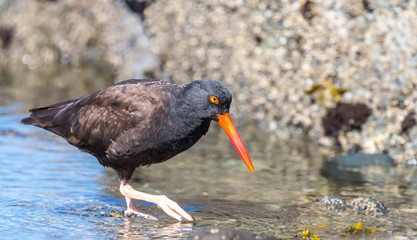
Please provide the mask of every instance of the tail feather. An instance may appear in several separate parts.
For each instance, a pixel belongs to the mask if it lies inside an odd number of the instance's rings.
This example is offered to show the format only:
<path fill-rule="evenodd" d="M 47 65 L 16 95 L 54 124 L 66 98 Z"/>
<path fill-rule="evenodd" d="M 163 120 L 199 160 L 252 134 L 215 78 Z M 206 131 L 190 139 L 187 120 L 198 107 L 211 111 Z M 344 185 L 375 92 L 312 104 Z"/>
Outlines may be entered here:
<path fill-rule="evenodd" d="M 53 123 L 53 118 L 63 109 L 75 100 L 71 100 L 63 102 L 59 103 L 48 106 L 31 109 L 28 111 L 32 113 L 31 114 L 30 116 L 21 120 L 22 125 L 23 124 L 30 125 L 34 125 L 40 127 L 45 128 L 54 132 L 51 128 L 54 128 Z"/>

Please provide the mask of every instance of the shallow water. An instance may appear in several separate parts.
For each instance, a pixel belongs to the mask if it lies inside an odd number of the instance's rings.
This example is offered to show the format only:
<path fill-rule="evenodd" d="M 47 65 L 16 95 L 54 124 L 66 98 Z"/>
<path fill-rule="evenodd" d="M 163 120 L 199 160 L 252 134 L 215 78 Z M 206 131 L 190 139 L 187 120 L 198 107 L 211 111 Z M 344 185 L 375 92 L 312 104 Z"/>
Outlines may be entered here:
<path fill-rule="evenodd" d="M 214 122 L 209 133 L 192 149 L 164 163 L 137 170 L 131 184 L 138 190 L 154 194 L 165 194 L 178 203 L 197 219 L 195 223 L 176 223 L 153 205 L 140 202 L 140 207 L 144 212 L 159 217 L 158 221 L 123 217 L 122 213 L 126 205 L 118 190 L 118 180 L 113 170 L 101 167 L 94 157 L 80 152 L 60 138 L 38 128 L 19 124 L 19 120 L 24 117 L 27 106 L 5 96 L 0 99 L 0 206 L 0 231 L 3 239 L 129 239 L 135 237 L 141 239 L 162 238 L 171 239 L 191 238 L 201 229 L 220 226 L 244 231 L 269 234 L 281 238 L 300 238 L 301 231 L 308 229 L 322 239 L 360 239 L 389 238 L 408 239 L 417 236 L 417 170 L 400 164 L 394 169 L 395 173 L 375 182 L 358 184 L 336 181 L 324 177 L 319 173 L 324 161 L 329 158 L 316 146 L 302 140 L 284 140 L 262 132 L 250 126 L 237 126 L 255 165 L 255 172 L 250 173 L 235 151 L 227 137 Z M 351 199 L 358 196 L 371 196 L 384 203 L 390 211 L 383 217 L 369 216 L 351 211 L 340 212 L 326 209 L 315 201 L 329 194 L 336 194 L 346 199 Z M 351 234 L 344 231 L 346 227 L 353 225 L 360 221 L 367 227 L 376 226 L 373 234 Z"/>

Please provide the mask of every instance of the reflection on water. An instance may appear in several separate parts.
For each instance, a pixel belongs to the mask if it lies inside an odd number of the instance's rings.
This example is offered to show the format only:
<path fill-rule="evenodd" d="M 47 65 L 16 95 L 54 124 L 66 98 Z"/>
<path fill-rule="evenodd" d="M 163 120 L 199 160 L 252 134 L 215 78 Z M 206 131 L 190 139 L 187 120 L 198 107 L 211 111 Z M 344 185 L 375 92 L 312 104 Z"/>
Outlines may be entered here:
<path fill-rule="evenodd" d="M 121 214 L 126 205 L 118 190 L 117 177 L 113 170 L 102 168 L 92 156 L 80 152 L 60 138 L 34 127 L 19 124 L 19 120 L 25 116 L 23 105 L 1 97 L 0 102 L 0 199 L 0 232 L 7 233 L 4 239 L 76 239 L 111 239 L 190 238 L 200 229 L 218 226 L 258 233 L 264 233 L 284 238 L 293 238 L 303 230 L 309 229 L 323 239 L 349 239 L 353 237 L 342 230 L 360 221 L 366 226 L 377 226 L 373 237 L 386 238 L 417 235 L 417 222 L 409 220 L 417 217 L 416 170 L 398 166 L 396 175 L 377 183 L 352 184 L 330 180 L 319 175 L 325 158 L 317 148 L 299 140 L 282 141 L 250 127 L 237 127 L 254 162 L 255 172 L 250 173 L 221 129 L 214 122 L 209 132 L 195 147 L 167 162 L 138 170 L 134 176 L 132 184 L 138 190 L 154 194 L 165 194 L 182 205 L 196 220 L 195 224 L 175 222 L 154 206 L 144 203 L 139 205 L 144 212 L 159 217 L 158 221 L 135 218 L 126 218 Z M 348 199 L 360 196 L 372 196 L 383 202 L 390 210 L 389 215 L 382 217 L 367 216 L 351 212 L 338 212 L 326 209 L 316 203 L 316 199 L 331 194 L 336 194 Z"/>

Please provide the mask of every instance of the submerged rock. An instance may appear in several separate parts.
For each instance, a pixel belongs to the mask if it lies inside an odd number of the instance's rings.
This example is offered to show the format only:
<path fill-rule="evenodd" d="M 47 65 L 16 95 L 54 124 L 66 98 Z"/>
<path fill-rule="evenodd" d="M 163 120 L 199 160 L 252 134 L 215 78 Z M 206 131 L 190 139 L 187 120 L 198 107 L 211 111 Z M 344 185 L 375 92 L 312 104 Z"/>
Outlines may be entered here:
<path fill-rule="evenodd" d="M 367 154 L 360 152 L 356 153 L 340 156 L 335 157 L 325 163 L 321 171 L 324 176 L 327 176 L 338 180 L 356 182 L 381 182 L 384 178 L 389 177 L 393 177 L 395 170 L 393 167 L 395 166 L 393 159 L 389 155 L 383 154 Z"/>
<path fill-rule="evenodd" d="M 344 200 L 340 197 L 336 195 L 329 195 L 325 197 L 318 202 L 324 205 L 330 210 L 341 211 L 345 210 L 346 204 Z"/>
<path fill-rule="evenodd" d="M 348 206 L 354 210 L 363 213 L 367 215 L 375 215 L 380 216 L 385 215 L 388 213 L 388 209 L 385 207 L 383 203 L 379 202 L 375 199 L 372 197 L 358 197 L 348 202 Z"/>
<path fill-rule="evenodd" d="M 388 209 L 384 205 L 384 204 L 378 201 L 372 197 L 358 197 L 353 199 L 349 201 L 345 201 L 342 197 L 335 195 L 329 195 L 317 201 L 319 203 L 325 206 L 328 210 L 339 211 L 352 210 L 358 213 L 362 213 L 366 215 L 379 216 L 383 216 L 388 213 Z"/>
<path fill-rule="evenodd" d="M 210 228 L 199 232 L 194 238 L 194 240 L 247 240 L 251 240 L 255 239 L 264 240 L 276 240 L 277 238 L 268 235 L 262 234 L 258 234 L 247 232 L 226 228 Z"/>

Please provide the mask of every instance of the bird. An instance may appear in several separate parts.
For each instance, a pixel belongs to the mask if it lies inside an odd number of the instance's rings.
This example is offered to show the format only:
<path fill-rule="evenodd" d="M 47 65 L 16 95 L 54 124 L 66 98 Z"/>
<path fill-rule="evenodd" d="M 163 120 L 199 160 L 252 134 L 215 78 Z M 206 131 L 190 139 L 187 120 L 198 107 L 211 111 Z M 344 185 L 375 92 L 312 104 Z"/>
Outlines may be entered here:
<path fill-rule="evenodd" d="M 125 197 L 127 207 L 125 215 L 137 215 L 154 219 L 157 218 L 140 212 L 135 204 L 135 200 L 154 203 L 169 216 L 179 221 L 195 221 L 192 217 L 174 201 L 163 195 L 153 195 L 134 190 L 129 182 L 136 168 L 163 162 L 192 147 L 202 136 L 206 134 L 212 121 L 219 123 L 228 136 L 247 167 L 253 172 L 254 168 L 248 153 L 230 117 L 229 112 L 232 99 L 232 93 L 225 85 L 218 81 L 210 79 L 196 80 L 184 85 L 180 85 L 156 79 L 129 79 L 78 98 L 46 106 L 30 109 L 30 116 L 20 120 L 22 124 L 33 125 L 49 131 L 66 139 L 68 143 L 96 157 L 101 165 L 112 168 L 118 173 L 120 193 Z"/>

